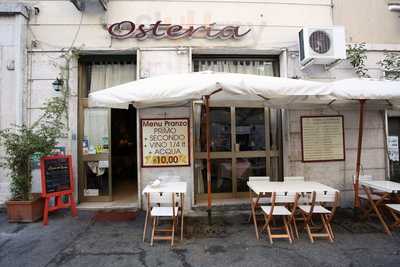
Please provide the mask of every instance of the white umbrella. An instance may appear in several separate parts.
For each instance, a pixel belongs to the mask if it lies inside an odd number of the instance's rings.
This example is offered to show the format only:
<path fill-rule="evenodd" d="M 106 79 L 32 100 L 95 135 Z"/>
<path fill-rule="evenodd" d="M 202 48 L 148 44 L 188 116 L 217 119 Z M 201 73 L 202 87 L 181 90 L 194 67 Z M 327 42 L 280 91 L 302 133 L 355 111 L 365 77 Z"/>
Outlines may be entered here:
<path fill-rule="evenodd" d="M 332 99 L 329 95 L 328 91 L 321 87 L 322 83 L 309 81 L 244 74 L 220 73 L 206 72 L 164 75 L 135 81 L 123 84 L 89 94 L 89 106 L 118 107 L 128 107 L 129 103 L 139 108 L 157 106 L 180 105 L 189 101 L 201 99 L 205 96 L 215 94 L 212 99 L 213 101 L 224 100 L 238 100 L 243 101 L 266 102 L 274 105 L 285 106 L 293 103 L 316 104 L 324 104 L 329 103 Z"/>
<path fill-rule="evenodd" d="M 400 82 L 398 81 L 381 80 L 361 78 L 355 78 L 351 79 L 338 80 L 333 82 L 327 83 L 322 86 L 325 90 L 329 91 L 332 97 L 338 100 L 358 100 L 363 99 L 368 100 L 375 100 L 400 101 Z"/>

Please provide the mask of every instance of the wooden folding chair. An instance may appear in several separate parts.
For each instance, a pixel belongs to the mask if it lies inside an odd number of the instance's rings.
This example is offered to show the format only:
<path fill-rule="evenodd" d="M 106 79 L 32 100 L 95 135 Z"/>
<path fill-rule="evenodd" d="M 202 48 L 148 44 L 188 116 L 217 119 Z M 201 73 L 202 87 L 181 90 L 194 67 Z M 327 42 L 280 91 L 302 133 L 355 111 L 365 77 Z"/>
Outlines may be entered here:
<path fill-rule="evenodd" d="M 304 218 L 304 225 L 307 231 L 311 243 L 314 243 L 314 238 L 319 237 L 327 237 L 332 243 L 334 239 L 333 229 L 332 231 L 331 222 L 334 216 L 339 200 L 339 192 L 312 192 L 312 198 L 311 205 L 300 205 L 298 206 L 302 213 Z M 313 229 L 317 228 L 310 225 L 312 218 L 314 214 L 319 214 L 322 222 L 322 232 L 312 232 L 312 228 Z M 320 204 L 323 203 L 331 203 L 332 209 L 330 210 Z"/>
<path fill-rule="evenodd" d="M 362 207 L 360 207 L 363 214 L 362 217 L 367 218 L 371 215 L 369 214 L 374 214 L 373 212 L 373 208 L 370 202 L 371 200 L 375 203 L 379 201 L 382 197 L 380 195 L 373 192 L 372 191 L 366 192 L 365 188 L 361 185 L 361 182 L 366 181 L 370 181 L 374 178 L 370 175 L 360 175 L 359 178 L 359 185 L 358 196 L 360 200 L 360 202 L 363 202 Z M 353 182 L 355 185 L 355 176 L 353 176 Z"/>
<path fill-rule="evenodd" d="M 269 204 L 271 203 L 271 199 L 270 196 L 264 195 L 259 195 L 255 197 L 254 198 L 253 193 L 250 189 L 250 199 L 252 207 L 252 212 L 249 216 L 248 221 L 250 223 L 253 213 L 253 211 L 256 212 L 258 208 L 259 208 L 261 204 Z M 270 177 L 268 176 L 250 176 L 249 179 L 250 183 L 252 181 L 263 181 L 268 182 L 270 181 Z M 256 216 L 256 214 L 253 215 Z"/>
<path fill-rule="evenodd" d="M 154 197 L 158 197 L 157 201 L 156 199 L 157 206 L 152 207 L 150 213 L 152 220 L 152 225 L 151 246 L 153 246 L 153 240 L 171 240 L 171 246 L 174 246 L 174 241 L 175 231 L 179 223 L 178 217 L 179 211 L 179 204 L 178 202 L 180 195 L 179 193 L 154 193 Z M 169 218 L 171 221 L 171 226 L 166 227 L 157 229 L 160 220 L 164 220 Z M 159 233 L 171 233 L 171 236 L 165 235 L 156 235 Z"/>
<path fill-rule="evenodd" d="M 293 232 L 291 227 L 291 223 L 294 217 L 294 213 L 296 209 L 299 196 L 297 193 L 279 193 L 273 192 L 271 199 L 271 206 L 261 206 L 262 212 L 263 210 L 265 220 L 265 224 L 262 230 L 266 230 L 271 244 L 273 244 L 273 239 L 280 238 L 287 238 L 291 244 L 294 238 L 293 236 Z M 278 216 L 283 218 L 283 226 L 276 226 L 272 227 L 271 224 L 273 218 Z M 293 209 L 291 212 L 284 204 L 292 204 Z M 280 230 L 280 233 L 272 233 L 276 230 Z M 275 205 L 278 203 L 282 204 L 284 205 Z M 281 233 L 283 229 L 284 233 Z"/>
<path fill-rule="evenodd" d="M 400 218 L 398 214 L 400 214 L 400 204 L 386 204 L 386 207 L 388 207 L 390 212 L 392 215 L 394 219 L 394 222 L 391 226 L 390 224 L 390 228 L 400 227 Z"/>

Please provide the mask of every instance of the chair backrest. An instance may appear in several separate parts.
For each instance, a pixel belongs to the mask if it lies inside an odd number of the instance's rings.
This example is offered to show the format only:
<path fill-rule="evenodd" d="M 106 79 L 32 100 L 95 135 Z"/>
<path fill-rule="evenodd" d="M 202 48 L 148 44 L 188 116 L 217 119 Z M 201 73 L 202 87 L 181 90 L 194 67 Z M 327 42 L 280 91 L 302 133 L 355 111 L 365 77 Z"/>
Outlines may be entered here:
<path fill-rule="evenodd" d="M 159 180 L 164 183 L 169 182 L 178 182 L 182 181 L 180 176 L 174 175 L 161 175 L 163 176 L 159 176 Z"/>
<path fill-rule="evenodd" d="M 373 177 L 370 175 L 359 175 L 359 181 L 369 181 L 373 180 Z M 355 185 L 356 179 L 356 175 L 353 175 L 353 182 Z"/>
<path fill-rule="evenodd" d="M 335 191 L 325 191 L 323 192 L 313 192 L 316 194 L 315 197 L 315 202 L 322 202 L 329 203 L 333 203 L 337 201 L 337 192 Z"/>
<path fill-rule="evenodd" d="M 160 206 L 169 206 L 173 205 L 173 202 L 175 202 L 175 207 L 180 201 L 180 193 L 173 193 L 167 192 L 169 193 L 165 193 L 159 192 L 161 193 L 151 193 L 150 196 L 150 202 L 154 204 L 156 204 Z"/>
<path fill-rule="evenodd" d="M 305 181 L 305 178 L 302 176 L 285 176 L 284 179 L 285 182 L 298 181 Z"/>
<path fill-rule="evenodd" d="M 298 195 L 297 193 L 287 192 L 275 192 L 277 193 L 273 193 L 271 201 L 273 203 L 293 203 L 297 201 L 298 199 Z M 275 194 L 275 198 L 274 196 Z"/>
<path fill-rule="evenodd" d="M 249 179 L 250 182 L 255 181 L 264 181 L 268 182 L 270 181 L 270 177 L 268 176 L 250 176 Z"/>

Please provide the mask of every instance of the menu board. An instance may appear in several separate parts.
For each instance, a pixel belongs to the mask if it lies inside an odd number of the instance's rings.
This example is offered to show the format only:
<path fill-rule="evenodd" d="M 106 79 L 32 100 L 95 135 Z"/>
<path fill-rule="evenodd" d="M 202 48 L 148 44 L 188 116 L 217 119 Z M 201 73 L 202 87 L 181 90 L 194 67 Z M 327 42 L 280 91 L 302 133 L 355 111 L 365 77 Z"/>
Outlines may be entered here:
<path fill-rule="evenodd" d="M 68 191 L 72 190 L 71 185 L 71 156 L 64 156 L 60 155 L 56 156 L 45 157 L 41 159 L 42 177 L 42 194 L 47 194 L 51 193 Z"/>
<path fill-rule="evenodd" d="M 303 162 L 327 161 L 341 161 L 345 160 L 344 127 L 343 116 L 301 116 L 302 156 Z"/>
<path fill-rule="evenodd" d="M 170 118 L 166 119 L 141 119 L 141 133 L 142 167 L 165 167 L 186 166 L 190 166 L 190 151 L 189 128 L 190 123 L 188 118 Z"/>

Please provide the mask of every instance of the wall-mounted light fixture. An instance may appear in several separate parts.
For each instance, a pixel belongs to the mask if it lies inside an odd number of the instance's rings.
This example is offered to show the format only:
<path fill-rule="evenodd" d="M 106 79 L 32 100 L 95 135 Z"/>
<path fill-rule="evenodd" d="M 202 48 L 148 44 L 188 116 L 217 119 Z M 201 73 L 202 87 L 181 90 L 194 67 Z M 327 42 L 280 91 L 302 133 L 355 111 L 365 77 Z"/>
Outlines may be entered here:
<path fill-rule="evenodd" d="M 52 82 L 52 84 L 54 91 L 58 92 L 61 91 L 61 90 L 63 86 L 63 80 L 59 78 L 56 78 L 56 80 Z"/>

